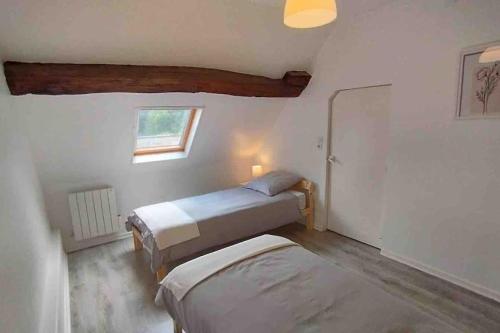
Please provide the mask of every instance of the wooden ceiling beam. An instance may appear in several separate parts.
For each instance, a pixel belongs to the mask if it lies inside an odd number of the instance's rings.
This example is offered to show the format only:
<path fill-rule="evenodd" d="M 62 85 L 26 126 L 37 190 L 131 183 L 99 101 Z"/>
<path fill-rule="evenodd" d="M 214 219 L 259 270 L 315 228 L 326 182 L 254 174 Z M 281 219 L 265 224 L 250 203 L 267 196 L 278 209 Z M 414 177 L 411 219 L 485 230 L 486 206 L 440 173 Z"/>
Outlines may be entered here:
<path fill-rule="evenodd" d="M 307 72 L 297 71 L 287 72 L 282 79 L 273 79 L 265 77 L 220 70 L 189 67 L 159 66 L 113 65 L 101 64 L 63 64 L 41 63 L 27 63 L 6 61 L 3 65 L 8 86 L 12 95 L 38 94 L 43 95 L 67 95 L 122 92 L 127 93 L 154 93 L 183 92 L 196 93 L 200 92 L 250 97 L 298 97 L 307 86 L 311 78 Z"/>

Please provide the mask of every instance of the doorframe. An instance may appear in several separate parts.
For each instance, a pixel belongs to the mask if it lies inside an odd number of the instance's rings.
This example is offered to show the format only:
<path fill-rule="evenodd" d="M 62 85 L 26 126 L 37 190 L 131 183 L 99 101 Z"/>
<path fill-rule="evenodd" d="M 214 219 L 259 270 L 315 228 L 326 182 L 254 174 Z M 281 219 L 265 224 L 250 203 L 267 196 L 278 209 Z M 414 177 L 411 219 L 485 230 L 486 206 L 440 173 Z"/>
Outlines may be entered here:
<path fill-rule="evenodd" d="M 385 87 L 392 87 L 393 85 L 391 82 L 386 84 L 380 84 L 365 86 L 342 89 L 337 90 L 333 93 L 329 99 L 328 114 L 327 141 L 326 158 L 325 157 L 326 169 L 325 194 L 325 210 L 326 224 L 325 228 L 327 231 L 329 226 L 330 212 L 330 204 L 332 196 L 331 189 L 332 168 L 331 163 L 327 160 L 332 154 L 332 145 L 331 141 L 333 133 L 332 123 L 334 111 L 333 105 L 335 99 L 340 93 L 348 91 L 364 89 L 372 88 Z"/>

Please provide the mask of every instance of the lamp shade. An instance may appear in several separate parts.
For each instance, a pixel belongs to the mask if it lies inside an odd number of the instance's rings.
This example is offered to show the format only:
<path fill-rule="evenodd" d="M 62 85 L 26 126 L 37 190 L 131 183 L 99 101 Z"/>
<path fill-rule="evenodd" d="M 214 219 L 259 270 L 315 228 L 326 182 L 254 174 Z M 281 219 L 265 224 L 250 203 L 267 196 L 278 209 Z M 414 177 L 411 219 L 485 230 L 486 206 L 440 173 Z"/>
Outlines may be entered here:
<path fill-rule="evenodd" d="M 285 6 L 284 21 L 285 25 L 294 28 L 312 28 L 321 26 L 333 22 L 337 16 L 337 8 L 335 0 L 287 0 Z"/>
<path fill-rule="evenodd" d="M 485 50 L 481 55 L 479 61 L 481 63 L 488 63 L 500 61 L 500 46 L 493 46 L 495 47 L 490 47 Z"/>
<path fill-rule="evenodd" d="M 253 178 L 260 177 L 262 175 L 263 171 L 262 166 L 260 165 L 253 165 L 252 168 L 252 176 Z"/>

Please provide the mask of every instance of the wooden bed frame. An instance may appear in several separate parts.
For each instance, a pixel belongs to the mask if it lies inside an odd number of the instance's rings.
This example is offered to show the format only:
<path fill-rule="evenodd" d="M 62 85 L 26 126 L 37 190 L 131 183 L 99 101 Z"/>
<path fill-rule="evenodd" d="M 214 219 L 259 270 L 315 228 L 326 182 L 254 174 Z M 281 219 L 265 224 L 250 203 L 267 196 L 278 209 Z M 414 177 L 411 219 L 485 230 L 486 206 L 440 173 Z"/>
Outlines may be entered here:
<path fill-rule="evenodd" d="M 292 187 L 290 190 L 299 191 L 304 193 L 306 198 L 306 207 L 303 209 L 301 209 L 301 213 L 306 219 L 306 226 L 308 230 L 314 229 L 314 208 L 315 210 L 314 201 L 314 184 L 310 181 L 304 179 Z"/>
<path fill-rule="evenodd" d="M 179 323 L 174 320 L 173 319 L 174 329 L 174 333 L 183 333 L 183 331 L 182 327 Z"/>
<path fill-rule="evenodd" d="M 314 227 L 314 184 L 310 181 L 304 179 L 292 187 L 291 186 L 290 190 L 299 191 L 304 193 L 306 198 L 306 207 L 300 210 L 302 215 L 306 220 L 306 226 L 308 230 L 312 230 Z M 134 226 L 132 226 L 133 239 L 134 245 L 134 249 L 138 251 L 143 249 L 143 239 L 140 231 Z M 161 282 L 168 272 L 168 269 L 163 264 L 160 269 L 156 273 L 157 282 Z"/>

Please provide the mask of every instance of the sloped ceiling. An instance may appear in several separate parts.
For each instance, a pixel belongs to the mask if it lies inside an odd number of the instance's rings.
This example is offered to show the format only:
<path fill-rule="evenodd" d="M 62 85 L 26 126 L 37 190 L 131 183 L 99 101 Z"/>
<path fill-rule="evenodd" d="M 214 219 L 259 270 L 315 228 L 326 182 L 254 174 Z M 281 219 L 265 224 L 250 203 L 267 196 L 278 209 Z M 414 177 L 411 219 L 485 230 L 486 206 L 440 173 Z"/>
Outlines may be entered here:
<path fill-rule="evenodd" d="M 286 28 L 282 22 L 284 0 L 70 0 L 2 0 L 0 10 L 0 43 L 4 48 L 3 60 L 50 62 L 133 64 L 172 65 L 183 65 L 224 69 L 279 78 L 288 70 L 309 70 L 315 56 L 331 30 L 332 25 L 317 29 L 299 30 Z M 371 9 L 390 0 L 338 0 L 340 17 L 355 15 L 361 11 Z"/>
<path fill-rule="evenodd" d="M 288 29 L 282 23 L 282 6 L 269 6 L 261 1 L 241 0 L 108 0 L 104 1 L 98 0 L 3 0 L 0 13 L 0 41 L 5 47 L 4 60 L 52 62 L 135 64 L 184 65 L 225 69 L 280 78 L 287 70 L 307 70 L 328 33 L 328 28 L 303 31 Z"/>

